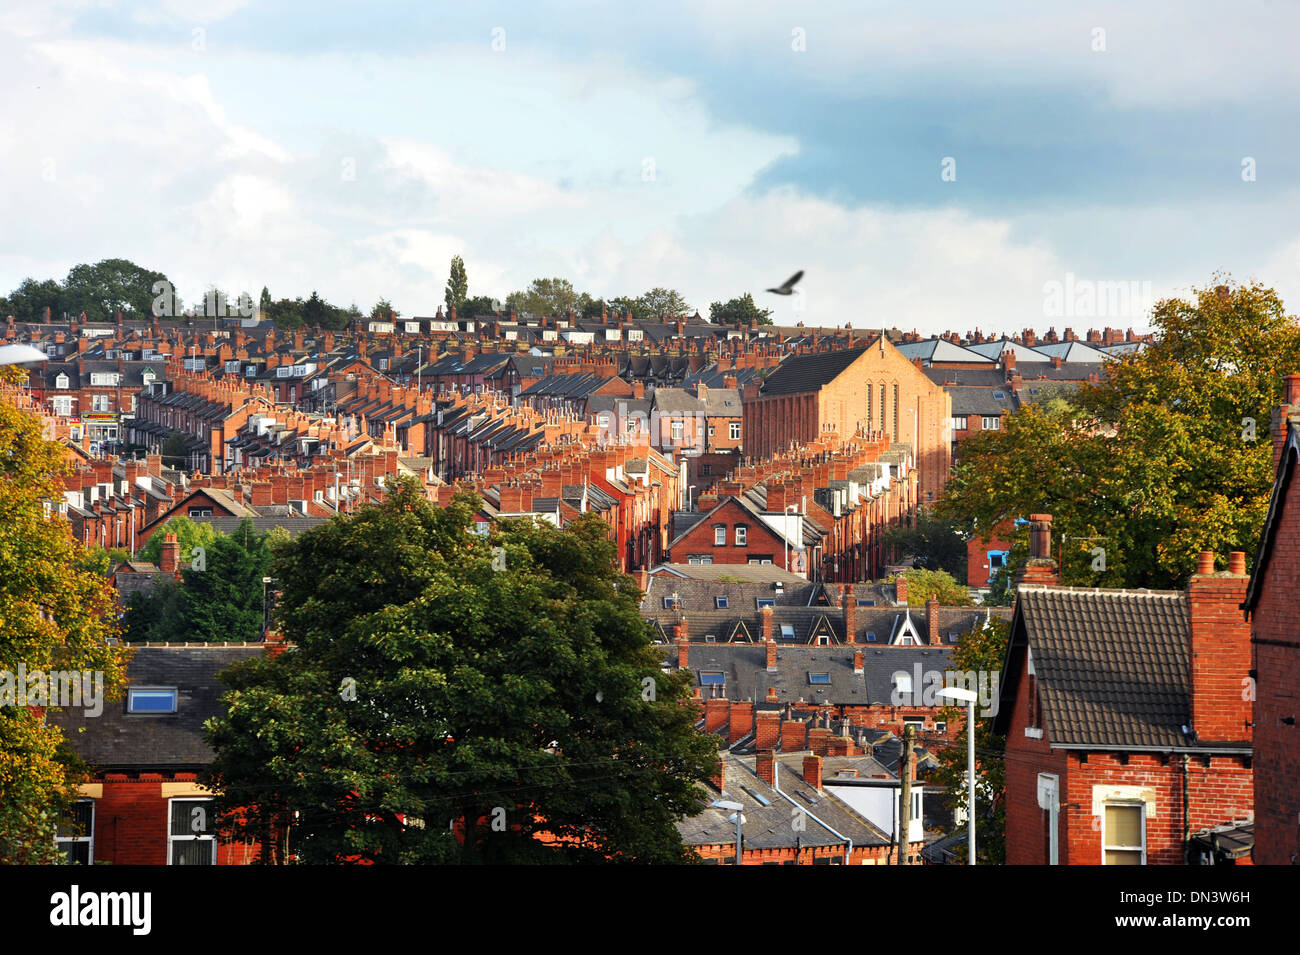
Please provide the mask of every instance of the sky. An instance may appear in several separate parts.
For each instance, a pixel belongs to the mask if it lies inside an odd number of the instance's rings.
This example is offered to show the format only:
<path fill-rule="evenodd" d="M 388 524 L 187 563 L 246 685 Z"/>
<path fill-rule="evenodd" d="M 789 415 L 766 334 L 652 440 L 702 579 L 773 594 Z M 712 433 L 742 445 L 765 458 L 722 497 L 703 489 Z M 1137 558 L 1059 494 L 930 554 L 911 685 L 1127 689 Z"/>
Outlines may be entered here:
<path fill-rule="evenodd" d="M 74 264 L 122 257 L 168 274 L 187 303 L 209 286 L 369 306 L 384 297 L 404 315 L 431 315 L 443 301 L 450 257 L 464 257 L 471 294 L 501 298 L 540 276 L 560 276 L 596 296 L 636 295 L 656 286 L 675 288 L 706 317 L 710 303 L 751 292 L 778 323 L 1013 333 L 1025 328 L 1149 328 L 1152 303 L 1218 283 L 1222 275 L 1275 287 L 1288 305 L 1300 299 L 1300 57 L 1293 56 L 1300 6 L 1279 0 L 1088 3 L 895 3 L 685 2 L 265 3 L 237 0 L 160 0 L 135 4 L 59 1 L 0 7 L 0 216 L 0 294 L 27 277 L 62 279 Z M 803 268 L 798 295 L 783 299 L 763 292 Z"/>

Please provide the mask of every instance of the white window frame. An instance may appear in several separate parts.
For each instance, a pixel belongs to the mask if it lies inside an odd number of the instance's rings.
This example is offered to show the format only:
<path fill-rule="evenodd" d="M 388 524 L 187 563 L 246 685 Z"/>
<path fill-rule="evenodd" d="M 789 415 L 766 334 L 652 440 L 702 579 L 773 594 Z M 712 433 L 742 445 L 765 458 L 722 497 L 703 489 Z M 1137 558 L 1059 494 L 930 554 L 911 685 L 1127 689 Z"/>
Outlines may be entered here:
<path fill-rule="evenodd" d="M 726 546 L 726 525 L 714 525 L 714 546 Z"/>
<path fill-rule="evenodd" d="M 1112 851 L 1123 852 L 1130 852 L 1140 849 L 1140 865 L 1146 866 L 1147 862 L 1147 849 L 1146 830 L 1147 808 L 1145 800 L 1122 800 L 1107 800 L 1102 803 L 1101 824 L 1101 865 L 1107 865 L 1107 853 Z M 1107 811 L 1109 807 L 1136 808 L 1140 813 L 1140 834 L 1141 842 L 1140 846 L 1132 846 L 1110 845 L 1107 840 L 1107 832 L 1106 819 Z"/>
<path fill-rule="evenodd" d="M 735 525 L 735 545 L 739 547 L 747 546 L 747 525 Z"/>
<path fill-rule="evenodd" d="M 216 807 L 215 798 L 210 797 L 173 797 L 168 800 L 167 825 L 168 840 L 167 845 L 167 865 L 173 865 L 173 846 L 176 841 L 206 841 L 211 843 L 211 865 L 217 865 L 217 840 L 215 832 L 215 817 Z M 179 836 L 172 834 L 172 826 L 173 808 L 175 804 L 189 802 L 193 803 L 204 802 L 209 804 L 209 817 L 210 827 L 213 831 L 209 835 Z"/>
<path fill-rule="evenodd" d="M 741 436 L 741 422 L 729 422 L 729 432 L 730 440 L 740 440 Z"/>
<path fill-rule="evenodd" d="M 75 804 L 89 803 L 90 807 L 90 825 L 87 834 L 79 836 L 63 836 L 56 833 L 55 839 L 56 847 L 60 844 L 73 844 L 86 843 L 88 847 L 88 856 L 86 865 L 94 865 L 94 837 L 96 817 L 96 801 L 92 798 L 84 797 L 76 799 Z"/>
<path fill-rule="evenodd" d="M 1000 430 L 1000 417 L 996 416 L 982 416 L 982 426 L 983 430 L 991 430 L 993 431 Z"/>

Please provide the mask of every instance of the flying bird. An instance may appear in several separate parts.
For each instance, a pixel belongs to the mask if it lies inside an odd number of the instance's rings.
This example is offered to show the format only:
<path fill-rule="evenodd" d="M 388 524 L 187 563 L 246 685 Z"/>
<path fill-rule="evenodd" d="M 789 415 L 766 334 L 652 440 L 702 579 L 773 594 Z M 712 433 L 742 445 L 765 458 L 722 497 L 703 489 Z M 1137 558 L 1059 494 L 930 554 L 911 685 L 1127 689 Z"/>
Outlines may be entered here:
<path fill-rule="evenodd" d="M 46 361 L 49 357 L 42 351 L 29 345 L 21 344 L 0 346 L 0 365 L 19 364 L 37 361 Z"/>
<path fill-rule="evenodd" d="M 780 295 L 791 295 L 794 287 L 801 279 L 804 273 L 801 269 L 795 273 L 781 286 L 777 288 L 769 288 L 765 291 Z"/>

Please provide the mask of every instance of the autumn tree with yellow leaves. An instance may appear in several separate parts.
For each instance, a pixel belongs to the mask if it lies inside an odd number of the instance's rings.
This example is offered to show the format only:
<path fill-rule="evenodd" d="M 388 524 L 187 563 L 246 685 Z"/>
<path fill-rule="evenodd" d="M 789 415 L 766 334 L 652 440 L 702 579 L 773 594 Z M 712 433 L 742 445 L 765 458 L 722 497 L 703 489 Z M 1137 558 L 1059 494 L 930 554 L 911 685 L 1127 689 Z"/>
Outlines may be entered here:
<path fill-rule="evenodd" d="M 0 675 L 12 688 L 20 669 L 28 676 L 58 671 L 102 673 L 105 700 L 121 699 L 128 650 L 110 642 L 117 630 L 112 585 L 96 567 L 92 553 L 73 539 L 68 526 L 51 507 L 63 496 L 58 477 L 65 467 L 60 446 L 42 438 L 39 421 L 0 396 Z M 42 864 L 59 860 L 54 838 L 58 820 L 76 798 L 78 785 L 86 779 L 88 768 L 77 759 L 59 729 L 46 723 L 42 709 L 22 705 L 34 697 L 24 695 L 0 704 L 0 864 Z M 4 377 L 12 382 L 23 373 L 4 368 Z"/>

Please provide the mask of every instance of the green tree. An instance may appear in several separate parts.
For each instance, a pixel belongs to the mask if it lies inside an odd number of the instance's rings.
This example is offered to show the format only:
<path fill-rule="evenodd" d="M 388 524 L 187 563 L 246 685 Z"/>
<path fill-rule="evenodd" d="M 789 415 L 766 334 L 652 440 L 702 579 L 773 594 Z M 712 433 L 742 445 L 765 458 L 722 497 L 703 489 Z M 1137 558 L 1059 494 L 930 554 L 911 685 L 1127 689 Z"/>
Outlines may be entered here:
<path fill-rule="evenodd" d="M 491 316 L 500 310 L 502 306 L 500 302 L 488 296 L 475 296 L 466 299 L 458 311 L 458 317 L 466 319 Z"/>
<path fill-rule="evenodd" d="M 452 308 L 456 308 L 459 315 L 465 304 L 468 290 L 466 270 L 462 258 L 458 255 L 451 258 L 449 279 L 445 288 L 445 304 L 449 313 Z"/>
<path fill-rule="evenodd" d="M 535 278 L 526 290 L 512 293 L 506 299 L 506 309 L 513 308 L 518 312 L 539 316 L 562 313 L 576 306 L 579 298 L 571 283 L 565 278 Z"/>
<path fill-rule="evenodd" d="M 13 315 L 17 321 L 28 322 L 40 322 L 44 320 L 45 310 L 48 307 L 53 318 L 57 320 L 61 316 L 60 303 L 62 296 L 62 286 L 58 281 L 51 279 L 39 281 L 27 277 L 8 297 L 8 313 Z"/>
<path fill-rule="evenodd" d="M 887 579 L 889 583 L 895 582 L 900 575 L 907 581 L 908 604 L 914 606 L 923 606 L 930 597 L 937 597 L 942 606 L 971 606 L 973 602 L 968 589 L 945 571 L 922 569 L 911 569 Z"/>
<path fill-rule="evenodd" d="M 691 308 L 681 294 L 677 290 L 656 287 L 643 294 L 639 299 L 640 304 L 648 315 L 662 319 L 667 317 L 684 316 L 691 312 Z"/>
<path fill-rule="evenodd" d="M 126 316 L 142 317 L 150 315 L 155 296 L 154 283 L 168 281 L 163 273 L 146 269 L 126 259 L 106 259 L 93 265 L 80 264 L 73 267 L 65 280 L 60 298 L 60 309 L 72 316 L 84 313 L 90 321 L 112 321 L 119 310 Z"/>
<path fill-rule="evenodd" d="M 130 643 L 159 642 L 185 642 L 193 639 L 186 628 L 182 613 L 182 589 L 178 581 L 165 575 L 156 580 L 149 591 L 135 591 L 128 599 L 122 619 L 123 638 Z"/>
<path fill-rule="evenodd" d="M 954 521 L 937 518 L 930 510 L 920 510 L 911 525 L 889 528 L 884 535 L 884 543 L 898 553 L 912 557 L 925 569 L 946 571 L 959 581 L 966 578 L 966 538 Z"/>
<path fill-rule="evenodd" d="M 976 844 L 977 862 L 981 864 L 1003 864 L 1005 860 L 1005 737 L 993 733 L 992 721 L 996 713 L 997 690 L 1009 636 L 1009 624 L 997 618 L 988 618 L 960 637 L 948 664 L 948 671 L 975 674 L 981 688 L 967 687 L 984 695 L 976 705 Z M 932 780 L 946 787 L 954 806 L 965 814 L 968 804 L 968 784 L 965 776 L 968 763 L 968 727 L 964 725 L 966 708 L 948 707 L 941 711 L 941 718 L 951 722 L 963 722 L 962 728 L 955 741 L 934 747 L 939 766 Z M 958 849 L 961 859 L 966 858 L 966 846 L 963 842 Z M 980 713 L 985 700 L 989 700 L 988 714 Z"/>
<path fill-rule="evenodd" d="M 1254 284 L 1197 290 L 1194 302 L 1172 299 L 1158 303 L 1152 316 L 1159 340 L 1144 352 L 1106 362 L 1103 382 L 1082 387 L 1071 400 L 1027 406 L 1007 417 L 1003 430 L 980 433 L 962 445 L 961 459 L 935 511 L 966 526 L 996 527 L 1005 520 L 1038 512 L 1052 513 L 1054 546 L 1069 545 L 1060 550 L 1062 582 L 1079 585 L 1178 588 L 1193 570 L 1197 552 L 1241 550 L 1254 557 L 1274 478 L 1268 428 L 1272 408 L 1282 400 L 1282 378 L 1300 367 L 1300 329 L 1273 290 Z"/>
<path fill-rule="evenodd" d="M 305 324 L 312 327 L 321 327 L 327 313 L 328 303 L 319 296 L 314 289 L 303 305 L 302 316 Z"/>
<path fill-rule="evenodd" d="M 267 314 L 273 306 L 273 301 L 268 289 L 265 285 L 261 291 L 259 299 L 259 309 L 263 314 Z"/>
<path fill-rule="evenodd" d="M 161 462 L 166 466 L 175 469 L 186 469 L 190 460 L 188 446 L 184 435 L 174 431 L 163 442 L 160 449 Z"/>
<path fill-rule="evenodd" d="M 45 517 L 45 503 L 62 497 L 61 473 L 65 470 L 59 445 L 43 439 L 38 420 L 0 400 L 0 674 L 16 674 L 21 664 L 29 675 L 53 670 L 102 671 L 106 700 L 120 699 L 130 649 L 108 642 L 117 636 L 114 593 L 92 553 L 74 540 L 65 521 Z M 0 704 L 0 864 L 38 864 L 56 861 L 55 824 L 76 798 L 78 785 L 87 779 L 87 768 L 73 753 L 59 729 L 25 705 L 18 705 L 16 680 L 6 690 L 14 695 Z M 5 374 L 13 382 L 14 370 Z"/>
<path fill-rule="evenodd" d="M 755 321 L 760 325 L 772 325 L 772 310 L 759 307 L 754 301 L 750 292 L 741 297 L 737 297 L 725 302 L 713 302 L 710 306 L 710 321 L 716 324 L 749 325 L 751 321 Z"/>
<path fill-rule="evenodd" d="M 426 502 L 416 481 L 392 481 L 387 499 L 299 535 L 278 557 L 273 574 L 281 582 L 276 617 L 294 652 L 242 663 L 226 673 L 228 714 L 209 723 L 209 740 L 217 752 L 207 775 L 234 830 L 261 837 L 296 812 L 289 851 L 303 862 L 683 862 L 695 858 L 682 844 L 675 821 L 701 807 L 698 783 L 717 767 L 716 744 L 694 730 L 686 676 L 665 673 L 639 610 L 635 582 L 613 570 L 614 550 L 599 519 L 583 516 L 564 530 L 525 521 L 505 522 L 487 539 L 471 532 L 481 500 L 462 492 L 445 509 Z"/>
<path fill-rule="evenodd" d="M 385 298 L 380 298 L 372 308 L 370 312 L 370 318 L 382 320 L 401 315 L 393 306 L 391 302 Z"/>
<path fill-rule="evenodd" d="M 137 560 L 160 564 L 162 547 L 166 534 L 176 534 L 181 562 L 190 562 L 194 546 L 209 547 L 218 536 L 218 532 L 208 523 L 195 521 L 185 516 L 177 516 L 169 520 L 163 527 L 156 530 L 144 544 L 137 549 Z"/>
<path fill-rule="evenodd" d="M 254 531 L 251 520 L 245 519 L 233 534 L 217 536 L 205 549 L 205 567 L 201 570 L 192 564 L 183 571 L 180 598 L 180 617 L 187 640 L 213 642 L 234 641 L 256 641 L 262 638 L 263 606 L 266 591 L 262 580 L 270 571 L 271 552 L 268 535 Z"/>

